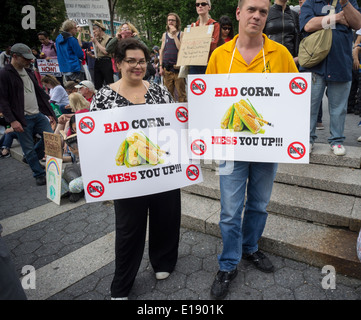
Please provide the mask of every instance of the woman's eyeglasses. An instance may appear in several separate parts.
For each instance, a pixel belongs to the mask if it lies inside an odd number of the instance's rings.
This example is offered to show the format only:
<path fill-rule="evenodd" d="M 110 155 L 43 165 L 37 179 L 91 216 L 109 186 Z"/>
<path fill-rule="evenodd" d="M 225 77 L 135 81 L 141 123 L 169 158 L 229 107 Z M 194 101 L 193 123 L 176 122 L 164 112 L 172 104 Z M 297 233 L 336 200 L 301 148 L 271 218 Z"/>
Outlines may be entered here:
<path fill-rule="evenodd" d="M 204 7 L 208 5 L 208 3 L 206 2 L 200 2 L 202 3 L 197 3 L 195 4 L 197 8 L 198 7 L 200 6 Z"/>
<path fill-rule="evenodd" d="M 226 31 L 229 30 L 230 32 L 231 28 L 232 27 L 222 27 L 222 29 Z"/>
<path fill-rule="evenodd" d="M 130 67 L 135 68 L 139 64 L 140 67 L 143 68 L 147 65 L 147 61 L 143 60 L 138 61 L 131 59 L 133 60 L 123 60 L 128 63 Z"/>

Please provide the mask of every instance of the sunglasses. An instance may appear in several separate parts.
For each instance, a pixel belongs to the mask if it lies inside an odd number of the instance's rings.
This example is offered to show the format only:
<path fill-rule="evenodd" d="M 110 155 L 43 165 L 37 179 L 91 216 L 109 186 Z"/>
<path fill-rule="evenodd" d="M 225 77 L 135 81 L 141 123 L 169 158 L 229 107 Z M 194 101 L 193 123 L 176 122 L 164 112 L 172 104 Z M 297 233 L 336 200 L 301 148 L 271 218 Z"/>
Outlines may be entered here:
<path fill-rule="evenodd" d="M 206 2 L 200 2 L 202 3 L 197 3 L 195 4 L 197 8 L 198 7 L 200 6 L 204 7 L 208 5 L 208 3 Z"/>
<path fill-rule="evenodd" d="M 231 28 L 232 27 L 222 27 L 222 29 L 226 31 L 229 30 L 230 32 Z"/>

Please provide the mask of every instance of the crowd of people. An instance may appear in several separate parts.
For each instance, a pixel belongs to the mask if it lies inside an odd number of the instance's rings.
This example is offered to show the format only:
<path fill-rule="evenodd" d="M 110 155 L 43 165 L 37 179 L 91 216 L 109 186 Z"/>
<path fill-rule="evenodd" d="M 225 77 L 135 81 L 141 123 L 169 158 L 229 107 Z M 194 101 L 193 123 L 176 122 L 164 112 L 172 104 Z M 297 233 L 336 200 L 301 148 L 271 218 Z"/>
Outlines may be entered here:
<path fill-rule="evenodd" d="M 152 47 L 152 53 L 140 39 L 140 33 L 132 23 L 126 22 L 121 25 L 114 38 L 109 37 L 103 24 L 97 21 L 93 23 L 93 36 L 88 40 L 82 29 L 70 20 L 65 21 L 55 41 L 50 40 L 47 32 L 42 31 L 37 34 L 41 45 L 40 52 L 23 44 L 8 46 L 0 56 L 0 109 L 10 127 L 0 142 L 3 148 L 2 157 L 8 157 L 12 139 L 17 138 L 38 185 L 45 185 L 45 170 L 38 161 L 44 157 L 43 132 L 55 132 L 63 137 L 64 157 L 69 156 L 73 164 L 79 164 L 79 153 L 69 143 L 68 137 L 76 135 L 75 114 L 139 104 L 157 104 L 187 101 L 186 78 L 181 76 L 177 60 L 183 36 L 181 19 L 177 13 L 171 11 L 165 18 L 165 28 L 160 47 Z M 298 64 L 298 50 L 301 39 L 309 34 L 322 28 L 326 13 L 322 8 L 329 3 L 324 0 L 301 0 L 299 13 L 289 7 L 286 0 L 277 0 L 270 6 L 269 0 L 239 0 L 235 14 L 238 26 L 238 35 L 234 29 L 234 22 L 229 16 L 222 16 L 217 20 L 211 17 L 212 0 L 195 0 L 195 8 L 198 18 L 190 27 L 213 26 L 208 62 L 206 66 L 188 66 L 188 74 L 257 73 L 268 72 L 279 73 L 312 72 L 311 101 L 310 153 L 317 138 L 316 131 L 323 97 L 326 87 L 330 118 L 330 136 L 328 141 L 334 154 L 340 156 L 346 153 L 344 146 L 344 124 L 347 111 L 361 114 L 360 62 L 361 12 L 355 0 L 341 0 L 337 3 L 331 51 L 324 60 L 312 68 L 304 68 Z M 267 220 L 267 206 L 270 199 L 278 164 L 254 162 L 227 161 L 220 166 L 221 211 L 219 220 L 224 249 L 218 258 L 219 270 L 211 287 L 212 298 L 222 299 L 227 295 L 231 281 L 237 276 L 237 266 L 241 259 L 249 260 L 262 272 L 273 272 L 272 262 L 257 248 Z M 149 242 L 150 260 L 158 280 L 166 279 L 174 269 L 177 261 L 181 210 L 180 189 L 162 193 L 114 201 L 116 224 L 116 271 L 111 287 L 112 299 L 127 299 L 139 268 L 144 248 L 148 210 L 149 214 Z M 72 201 L 77 201 L 84 194 L 79 170 L 74 174 L 67 173 L 64 189 Z M 36 66 L 29 66 L 37 59 L 57 59 L 62 77 L 49 75 L 39 76 Z M 262 51 L 265 65 L 256 64 L 253 59 Z"/>

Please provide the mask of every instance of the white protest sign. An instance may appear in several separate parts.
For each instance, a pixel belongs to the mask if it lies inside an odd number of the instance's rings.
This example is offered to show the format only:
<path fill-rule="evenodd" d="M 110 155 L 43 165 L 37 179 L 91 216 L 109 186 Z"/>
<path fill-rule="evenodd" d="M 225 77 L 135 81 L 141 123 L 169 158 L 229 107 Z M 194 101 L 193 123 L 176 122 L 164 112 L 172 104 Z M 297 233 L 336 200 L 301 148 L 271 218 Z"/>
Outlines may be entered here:
<path fill-rule="evenodd" d="M 47 60 L 45 59 L 37 59 L 38 70 L 39 70 L 40 75 L 45 75 L 49 74 L 54 76 L 57 77 L 61 77 L 62 74 L 61 74 L 58 62 L 58 59 L 51 59 Z"/>
<path fill-rule="evenodd" d="M 310 73 L 281 73 L 277 74 L 241 73 L 237 74 L 199 75 L 188 76 L 189 129 L 189 151 L 192 159 L 238 160 L 243 161 L 297 163 L 309 163 L 309 144 L 311 77 Z"/>
<path fill-rule="evenodd" d="M 60 205 L 61 197 L 61 189 L 62 167 L 62 159 L 57 158 L 49 156 L 47 156 L 46 159 L 46 170 L 47 192 L 47 198 L 48 198 L 57 204 Z"/>
<path fill-rule="evenodd" d="M 69 19 L 82 19 L 105 20 L 110 21 L 110 16 L 108 2 L 107 0 L 64 0 L 67 13 Z"/>
<path fill-rule="evenodd" d="M 177 104 L 143 105 L 117 108 L 76 115 L 77 131 L 80 161 L 86 201 L 91 202 L 127 198 L 163 192 L 202 182 L 202 175 L 200 166 L 191 163 L 187 153 L 188 131 L 188 104 Z"/>

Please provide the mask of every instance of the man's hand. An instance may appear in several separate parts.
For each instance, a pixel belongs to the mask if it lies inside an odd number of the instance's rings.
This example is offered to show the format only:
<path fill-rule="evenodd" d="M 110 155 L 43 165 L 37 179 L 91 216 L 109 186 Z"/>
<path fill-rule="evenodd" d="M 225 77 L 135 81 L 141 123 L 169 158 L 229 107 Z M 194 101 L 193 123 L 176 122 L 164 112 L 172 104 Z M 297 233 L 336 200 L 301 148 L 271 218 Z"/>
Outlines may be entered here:
<path fill-rule="evenodd" d="M 12 123 L 11 121 L 11 126 L 15 132 L 19 132 L 20 133 L 24 132 L 24 130 L 22 126 L 19 121 L 13 121 Z"/>

